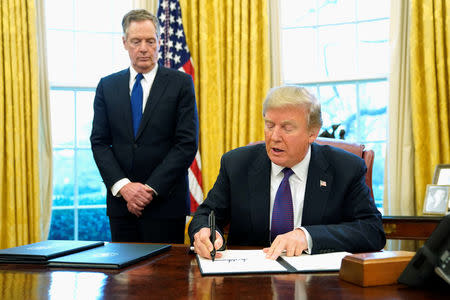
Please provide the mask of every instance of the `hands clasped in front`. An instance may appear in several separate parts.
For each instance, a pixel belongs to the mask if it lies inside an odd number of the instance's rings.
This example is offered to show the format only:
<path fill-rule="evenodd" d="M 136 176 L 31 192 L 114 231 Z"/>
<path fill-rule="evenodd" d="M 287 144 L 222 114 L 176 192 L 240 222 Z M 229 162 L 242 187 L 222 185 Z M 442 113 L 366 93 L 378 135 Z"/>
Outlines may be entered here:
<path fill-rule="evenodd" d="M 153 199 L 154 193 L 152 189 L 145 185 L 141 183 L 135 182 L 131 182 L 122 187 L 120 193 L 124 199 L 127 203 L 127 207 L 129 212 L 139 217 L 142 215 L 143 210 Z"/>
<path fill-rule="evenodd" d="M 276 260 L 285 250 L 286 256 L 297 256 L 302 254 L 302 252 L 308 248 L 305 233 L 300 229 L 293 229 L 295 230 L 277 236 L 270 247 L 264 248 L 263 250 L 266 254 L 266 258 Z M 213 249 L 213 246 L 210 240 L 210 229 L 206 227 L 198 231 L 194 236 L 194 251 L 202 257 L 211 259 L 210 253 Z M 217 250 L 221 248 L 223 244 L 222 236 L 216 232 L 216 239 L 214 247 Z M 216 253 L 216 258 L 219 258 L 223 255 L 219 252 Z"/>

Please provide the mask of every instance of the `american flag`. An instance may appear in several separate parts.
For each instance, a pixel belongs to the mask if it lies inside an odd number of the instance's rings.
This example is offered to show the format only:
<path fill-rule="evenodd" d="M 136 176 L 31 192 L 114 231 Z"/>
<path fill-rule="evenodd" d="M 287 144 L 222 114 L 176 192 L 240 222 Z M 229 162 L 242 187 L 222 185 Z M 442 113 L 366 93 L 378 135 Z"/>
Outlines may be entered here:
<path fill-rule="evenodd" d="M 194 81 L 194 70 L 189 50 L 186 41 L 183 25 L 180 5 L 178 0 L 161 0 L 159 6 L 157 16 L 160 22 L 161 28 L 161 43 L 159 57 L 159 63 L 169 68 L 177 69 L 183 72 L 190 74 Z M 191 213 L 195 212 L 197 208 L 203 201 L 201 166 L 200 153 L 197 151 L 195 158 L 188 171 L 190 195 Z"/>

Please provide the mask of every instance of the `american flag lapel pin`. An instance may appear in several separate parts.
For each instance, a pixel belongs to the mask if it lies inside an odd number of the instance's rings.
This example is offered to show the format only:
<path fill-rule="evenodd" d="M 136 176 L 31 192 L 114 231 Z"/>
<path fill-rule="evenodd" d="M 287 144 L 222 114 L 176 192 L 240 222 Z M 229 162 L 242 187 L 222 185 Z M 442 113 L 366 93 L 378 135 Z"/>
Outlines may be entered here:
<path fill-rule="evenodd" d="M 320 180 L 320 187 L 326 187 L 327 185 L 326 181 Z"/>

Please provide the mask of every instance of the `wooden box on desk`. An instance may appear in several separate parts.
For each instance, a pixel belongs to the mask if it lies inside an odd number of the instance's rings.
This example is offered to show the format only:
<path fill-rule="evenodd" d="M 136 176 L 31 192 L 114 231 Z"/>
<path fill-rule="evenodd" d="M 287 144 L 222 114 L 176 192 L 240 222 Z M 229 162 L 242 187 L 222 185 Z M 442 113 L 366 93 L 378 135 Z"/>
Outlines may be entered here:
<path fill-rule="evenodd" d="M 405 251 L 384 251 L 382 252 L 364 253 L 349 255 L 343 258 L 340 270 L 339 277 L 344 280 L 364 287 L 382 285 L 396 284 L 398 278 L 414 255 L 415 255 L 415 252 Z"/>

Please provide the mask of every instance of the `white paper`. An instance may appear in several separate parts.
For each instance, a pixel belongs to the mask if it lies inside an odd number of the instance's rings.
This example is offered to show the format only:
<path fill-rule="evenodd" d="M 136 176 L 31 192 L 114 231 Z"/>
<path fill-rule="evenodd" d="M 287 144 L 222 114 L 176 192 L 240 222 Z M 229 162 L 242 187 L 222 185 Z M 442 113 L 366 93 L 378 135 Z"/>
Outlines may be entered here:
<path fill-rule="evenodd" d="M 299 256 L 288 257 L 284 256 L 281 257 L 298 271 L 337 271 L 340 269 L 342 260 L 346 255 L 351 255 L 351 253 L 345 252 L 332 252 L 334 253 L 318 254 L 311 255 L 307 254 L 303 254 Z"/>
<path fill-rule="evenodd" d="M 273 272 L 287 272 L 286 268 L 281 265 L 276 261 L 266 258 L 266 254 L 261 250 L 227 250 L 219 252 L 223 255 L 220 259 L 216 257 L 215 261 L 197 256 L 203 274 L 216 274 L 239 273 L 253 273 L 262 272 L 266 273 Z"/>

